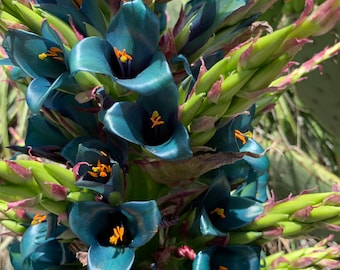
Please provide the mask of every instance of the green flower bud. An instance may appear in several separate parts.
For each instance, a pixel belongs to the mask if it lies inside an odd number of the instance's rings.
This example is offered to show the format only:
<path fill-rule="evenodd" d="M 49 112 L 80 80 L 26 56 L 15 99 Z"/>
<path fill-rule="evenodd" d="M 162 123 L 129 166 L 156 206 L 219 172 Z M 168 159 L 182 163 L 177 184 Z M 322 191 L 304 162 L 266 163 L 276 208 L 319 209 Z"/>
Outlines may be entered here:
<path fill-rule="evenodd" d="M 67 196 L 67 200 L 70 202 L 88 201 L 91 201 L 95 199 L 95 196 L 93 194 L 84 192 L 70 192 Z"/>
<path fill-rule="evenodd" d="M 21 234 L 20 235 L 24 233 L 26 229 L 26 227 L 17 222 L 13 220 L 4 219 L 6 220 L 0 220 L 1 225 L 5 227 L 11 231 L 17 234 Z"/>
<path fill-rule="evenodd" d="M 43 164 L 43 166 L 48 173 L 57 180 L 59 184 L 67 188 L 71 191 L 79 191 L 79 189 L 75 184 L 75 179 L 74 175 L 72 171 L 61 166 L 57 164 L 51 164 L 45 163 L 47 164 Z"/>
<path fill-rule="evenodd" d="M 279 214 L 267 214 L 259 217 L 251 224 L 245 227 L 244 230 L 248 230 L 253 231 L 262 230 L 273 226 L 277 226 L 277 225 L 279 221 L 284 221 L 288 220 L 289 216 L 288 214 L 283 214 L 277 213 Z"/>
<path fill-rule="evenodd" d="M 203 102 L 204 98 L 206 94 L 204 93 L 198 94 L 193 93 L 190 97 L 182 106 L 183 107 L 181 112 L 180 113 L 180 122 L 185 126 L 189 125 L 191 121 L 195 118 L 196 114 L 200 108 Z"/>
<path fill-rule="evenodd" d="M 252 69 L 258 67 L 267 62 L 271 61 L 270 57 L 272 56 L 284 41 L 288 35 L 294 27 L 294 25 L 289 25 L 260 38 L 245 51 L 240 57 L 239 66 L 241 70 L 246 69 Z"/>
<path fill-rule="evenodd" d="M 58 202 L 45 198 L 40 201 L 40 205 L 47 210 L 47 211 L 56 215 L 60 215 L 66 212 L 68 203 L 67 201 L 58 201 Z"/>
<path fill-rule="evenodd" d="M 249 244 L 254 242 L 262 237 L 262 232 L 250 231 L 246 231 L 248 232 L 229 232 L 229 239 L 228 244 Z"/>
<path fill-rule="evenodd" d="M 281 214 L 292 214 L 297 211 L 305 207 L 310 206 L 316 205 L 329 196 L 335 193 L 331 192 L 326 192 L 324 193 L 315 193 L 298 195 L 294 197 L 281 202 L 277 202 L 269 211 L 270 214 L 278 213 Z"/>

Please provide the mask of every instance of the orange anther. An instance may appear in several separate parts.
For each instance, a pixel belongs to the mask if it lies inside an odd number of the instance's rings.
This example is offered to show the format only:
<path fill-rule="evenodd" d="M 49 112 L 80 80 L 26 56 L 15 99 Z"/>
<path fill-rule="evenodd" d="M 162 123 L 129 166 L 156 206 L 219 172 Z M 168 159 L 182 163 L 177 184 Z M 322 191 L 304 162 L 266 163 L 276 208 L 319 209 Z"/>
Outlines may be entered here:
<path fill-rule="evenodd" d="M 39 224 L 43 222 L 47 219 L 47 216 L 44 214 L 36 214 L 33 218 L 32 222 L 31 220 L 31 225 L 35 225 Z"/>
<path fill-rule="evenodd" d="M 123 63 L 127 62 L 129 60 L 131 61 L 133 59 L 132 56 L 126 53 L 126 49 L 123 49 L 123 51 L 118 50 L 115 46 L 114 48 L 114 51 L 117 58 L 118 59 Z"/>
<path fill-rule="evenodd" d="M 161 118 L 161 117 L 158 112 L 159 111 L 154 111 L 151 116 L 150 119 L 152 123 L 151 129 L 152 128 L 156 127 L 155 126 L 164 124 L 164 121 L 160 120 Z"/>
<path fill-rule="evenodd" d="M 215 213 L 221 217 L 221 218 L 225 218 L 226 217 L 224 213 L 224 209 L 222 208 L 215 208 L 214 210 L 210 212 L 210 214 L 214 214 Z"/>
<path fill-rule="evenodd" d="M 123 241 L 123 238 L 125 230 L 123 226 L 115 226 L 117 227 L 113 228 L 113 235 L 110 237 L 109 242 L 114 245 L 116 245 L 118 241 L 118 240 Z"/>

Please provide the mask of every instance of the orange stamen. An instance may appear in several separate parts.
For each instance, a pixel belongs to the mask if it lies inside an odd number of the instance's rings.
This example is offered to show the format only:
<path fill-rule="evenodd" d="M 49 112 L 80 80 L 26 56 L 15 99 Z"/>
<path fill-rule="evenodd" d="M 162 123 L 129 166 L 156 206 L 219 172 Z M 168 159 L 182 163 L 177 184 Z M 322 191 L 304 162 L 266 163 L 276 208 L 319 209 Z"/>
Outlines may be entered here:
<path fill-rule="evenodd" d="M 118 59 L 123 63 L 127 62 L 129 60 L 131 61 L 133 59 L 132 56 L 126 53 L 126 49 L 123 49 L 123 51 L 118 50 L 115 46 L 114 48 L 114 51 L 117 58 Z"/>
<path fill-rule="evenodd" d="M 50 47 L 52 48 L 48 49 L 47 53 L 42 53 L 38 55 L 38 56 L 40 60 L 44 60 L 48 57 L 52 57 L 54 59 L 59 61 L 63 61 L 65 59 L 59 55 L 63 53 L 63 52 L 60 48 L 54 47 Z"/>
<path fill-rule="evenodd" d="M 44 214 L 36 214 L 33 218 L 32 222 L 31 220 L 31 225 L 35 225 L 39 224 L 43 222 L 47 219 L 47 216 Z"/>
<path fill-rule="evenodd" d="M 165 123 L 165 122 L 161 120 L 160 121 L 161 117 L 158 112 L 159 111 L 155 111 L 152 113 L 152 117 L 151 115 L 150 119 L 152 123 L 151 129 L 152 128 L 153 128 L 158 125 L 161 125 Z"/>
<path fill-rule="evenodd" d="M 246 141 L 246 137 L 251 138 L 252 138 L 252 132 L 248 131 L 244 133 L 243 133 L 239 130 L 235 130 L 234 133 L 235 131 L 235 136 L 237 139 L 241 140 L 242 144 L 246 144 L 247 140 Z"/>
<path fill-rule="evenodd" d="M 228 268 L 224 266 L 219 266 L 219 269 L 217 270 L 228 270 Z"/>
<path fill-rule="evenodd" d="M 119 227 L 120 226 L 116 226 L 113 230 L 113 235 L 110 237 L 109 241 L 111 244 L 116 245 L 118 241 L 118 240 L 123 241 L 123 238 L 125 230 L 123 226 Z"/>
<path fill-rule="evenodd" d="M 91 176 L 96 178 L 99 177 L 107 177 L 109 172 L 110 174 L 112 171 L 112 167 L 108 165 L 104 164 L 101 163 L 99 159 L 97 162 L 97 166 L 93 166 L 92 169 L 92 171 L 88 171 L 88 172 Z"/>
<path fill-rule="evenodd" d="M 214 210 L 210 212 L 210 214 L 214 214 L 215 213 L 221 217 L 221 218 L 225 218 L 226 217 L 224 213 L 224 209 L 222 208 L 215 208 Z"/>

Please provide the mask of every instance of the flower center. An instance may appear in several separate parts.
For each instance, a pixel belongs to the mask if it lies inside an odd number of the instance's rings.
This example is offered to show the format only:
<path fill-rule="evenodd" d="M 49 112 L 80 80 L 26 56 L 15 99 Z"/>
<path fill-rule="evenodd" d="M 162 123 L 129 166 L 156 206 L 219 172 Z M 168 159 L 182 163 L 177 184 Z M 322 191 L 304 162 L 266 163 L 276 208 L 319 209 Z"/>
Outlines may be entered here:
<path fill-rule="evenodd" d="M 31 225 L 36 225 L 41 223 L 45 221 L 46 221 L 47 217 L 45 214 L 36 214 L 33 218 L 32 222 L 31 220 Z"/>
<path fill-rule="evenodd" d="M 212 214 L 216 214 L 222 218 L 224 219 L 226 217 L 224 213 L 224 209 L 222 208 L 218 208 L 218 207 L 216 208 L 209 213 Z"/>
<path fill-rule="evenodd" d="M 150 119 L 152 123 L 151 129 L 152 128 L 156 127 L 154 126 L 163 125 L 164 123 L 164 121 L 160 120 L 161 118 L 161 116 L 160 116 L 158 111 L 153 111 L 152 115 L 151 115 Z"/>
<path fill-rule="evenodd" d="M 92 166 L 91 171 L 88 171 L 88 175 L 89 173 L 92 177 L 97 178 L 99 177 L 104 178 L 108 177 L 112 171 L 112 167 L 109 165 L 103 164 L 99 159 L 97 162 L 97 166 Z"/>
<path fill-rule="evenodd" d="M 241 141 L 243 143 L 241 144 L 246 144 L 247 140 L 246 141 L 246 137 L 248 138 L 252 138 L 253 134 L 252 136 L 252 132 L 248 131 L 244 133 L 243 134 L 240 130 L 236 130 L 234 131 L 235 133 L 235 137 Z"/>
<path fill-rule="evenodd" d="M 120 240 L 121 243 L 123 240 L 123 238 L 125 230 L 123 226 L 115 226 L 117 227 L 113 228 L 113 235 L 110 237 L 109 242 L 114 245 L 117 245 L 118 240 Z"/>
<path fill-rule="evenodd" d="M 116 49 L 118 48 L 114 47 L 114 51 L 116 58 L 117 58 L 120 71 L 120 72 L 119 76 L 123 78 L 130 78 L 132 77 L 131 72 L 131 63 L 133 59 L 131 55 L 126 52 L 126 49 L 121 50 L 123 51 Z"/>
<path fill-rule="evenodd" d="M 103 221 L 103 227 L 100 231 L 97 237 L 98 242 L 103 246 L 114 246 L 125 247 L 129 245 L 132 241 L 133 237 L 130 229 L 132 225 L 130 224 L 126 216 L 119 211 L 115 211 L 107 215 L 107 219 Z"/>
<path fill-rule="evenodd" d="M 40 60 L 44 60 L 49 57 L 50 57 L 55 60 L 61 61 L 62 62 L 64 60 L 63 55 L 63 51 L 59 48 L 55 47 L 51 47 L 47 52 L 41 53 L 38 56 Z"/>

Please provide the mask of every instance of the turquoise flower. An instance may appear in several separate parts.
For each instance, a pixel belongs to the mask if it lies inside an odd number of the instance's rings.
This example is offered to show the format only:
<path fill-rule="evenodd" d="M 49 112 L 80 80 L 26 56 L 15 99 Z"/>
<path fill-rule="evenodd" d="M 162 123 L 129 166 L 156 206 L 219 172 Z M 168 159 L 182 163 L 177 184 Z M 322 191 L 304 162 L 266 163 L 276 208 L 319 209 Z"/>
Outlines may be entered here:
<path fill-rule="evenodd" d="M 222 167 L 228 177 L 232 186 L 240 185 L 234 194 L 238 196 L 243 196 L 263 202 L 267 200 L 266 187 L 268 176 L 267 171 L 269 167 L 269 161 L 268 156 L 264 155 L 258 158 L 254 158 L 250 156 L 246 156 L 241 160 L 229 165 L 226 165 Z M 255 112 L 255 104 L 249 108 L 248 111 L 235 117 L 217 131 L 213 138 L 206 144 L 216 149 L 217 151 L 230 152 L 249 152 L 257 154 L 261 154 L 265 151 L 259 143 L 253 138 L 252 131 L 253 129 L 251 125 Z"/>
<path fill-rule="evenodd" d="M 73 95 L 56 91 L 47 97 L 43 104 L 44 115 L 42 114 L 33 115 L 28 120 L 28 126 L 25 141 L 25 146 L 11 146 L 12 149 L 18 151 L 31 154 L 42 157 L 48 158 L 55 161 L 65 162 L 65 158 L 60 155 L 60 151 L 72 140 L 76 137 L 84 136 L 97 138 L 100 128 L 100 124 L 97 119 L 96 115 L 93 111 L 93 106 L 90 102 L 79 104 L 75 99 Z"/>
<path fill-rule="evenodd" d="M 223 170 L 218 170 L 215 177 L 210 185 L 197 210 L 197 214 L 194 223 L 194 227 L 199 228 L 202 235 L 221 236 L 227 236 L 228 231 L 241 228 L 249 224 L 258 216 L 263 213 L 263 205 L 255 200 L 241 197 L 231 196 L 230 191 L 229 182 Z"/>
<path fill-rule="evenodd" d="M 189 137 L 186 129 L 178 120 L 178 90 L 174 83 L 171 83 L 154 94 L 146 96 L 140 96 L 136 103 L 128 102 L 116 102 L 106 111 L 103 122 L 108 131 L 113 133 L 130 142 L 140 145 L 153 155 L 162 159 L 171 160 L 185 159 L 191 157 L 192 153 L 189 142 Z"/>
<path fill-rule="evenodd" d="M 148 95 L 152 94 L 168 84 L 172 81 L 172 75 L 164 55 L 158 50 L 159 32 L 159 19 L 154 13 L 145 6 L 142 0 L 134 0 L 132 1 L 123 1 L 122 5 L 111 21 L 107 31 L 106 39 L 95 37 L 89 37 L 82 40 L 73 47 L 70 56 L 70 63 L 71 73 L 74 75 L 82 71 L 107 75 L 115 82 L 119 85 L 129 90 Z"/>
<path fill-rule="evenodd" d="M 195 270 L 255 270 L 260 270 L 260 259 L 261 247 L 257 246 L 245 245 L 232 245 L 224 247 L 213 247 L 199 252 L 194 259 L 192 269 Z"/>
<path fill-rule="evenodd" d="M 58 267 L 58 269 L 66 269 L 66 263 L 76 263 L 76 259 L 69 249 L 68 244 L 57 239 L 60 234 L 64 232 L 67 228 L 61 225 L 57 225 L 57 217 L 51 215 L 47 216 L 43 214 L 37 214 L 33 219 L 31 224 L 24 233 L 20 242 L 16 242 L 9 246 L 9 251 L 11 262 L 15 270 L 43 270 Z M 74 264 L 72 269 L 78 269 L 76 264 Z"/>
<path fill-rule="evenodd" d="M 69 163 L 69 164 L 73 166 L 73 170 L 76 176 L 76 181 L 75 185 L 82 188 L 86 188 L 94 191 L 104 196 L 104 198 L 108 199 L 111 193 L 114 192 L 123 193 L 123 167 L 127 165 L 122 162 L 121 165 L 116 161 L 126 157 L 127 153 L 127 149 L 125 149 L 126 144 L 122 142 L 118 145 L 114 144 L 114 141 L 108 139 L 106 143 L 95 139 L 84 137 L 80 137 L 73 140 L 63 148 L 62 154 Z"/>
<path fill-rule="evenodd" d="M 156 201 L 135 201 L 127 202 L 115 207 L 109 205 L 101 202 L 90 201 L 75 203 L 72 207 L 69 216 L 69 224 L 72 231 L 84 242 L 90 246 L 88 253 L 88 269 L 114 269 L 118 265 L 120 269 L 130 269 L 133 263 L 135 254 L 135 248 L 142 246 L 152 239 L 159 229 L 161 217 Z"/>
<path fill-rule="evenodd" d="M 10 59 L 4 59 L 0 64 L 5 65 L 14 65 L 19 67 L 29 76 L 33 78 L 27 89 L 26 96 L 26 100 L 29 107 L 33 113 L 38 113 L 41 107 L 47 98 L 55 89 L 60 88 L 75 93 L 81 89 L 69 72 L 68 65 L 68 52 L 64 47 L 62 41 L 58 35 L 45 20 L 42 24 L 41 30 L 42 36 L 33 33 L 18 29 L 9 29 L 6 34 L 3 45 Z"/>
<path fill-rule="evenodd" d="M 87 1 L 79 0 L 72 1 L 66 0 L 36 0 L 37 6 L 41 8 L 41 9 L 50 13 L 61 19 L 67 23 L 75 26 L 77 31 L 84 35 L 88 36 L 88 31 L 97 31 L 104 36 L 106 31 L 106 26 L 104 18 L 96 0 L 85 0 Z"/>

